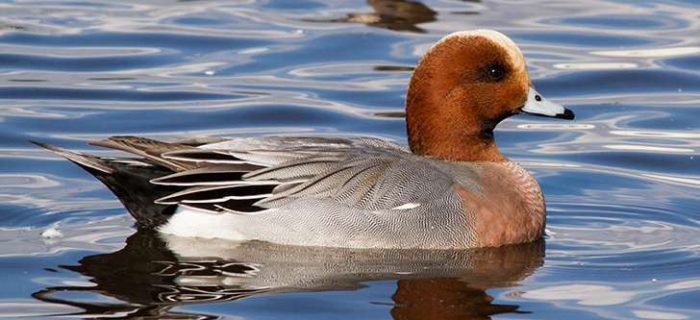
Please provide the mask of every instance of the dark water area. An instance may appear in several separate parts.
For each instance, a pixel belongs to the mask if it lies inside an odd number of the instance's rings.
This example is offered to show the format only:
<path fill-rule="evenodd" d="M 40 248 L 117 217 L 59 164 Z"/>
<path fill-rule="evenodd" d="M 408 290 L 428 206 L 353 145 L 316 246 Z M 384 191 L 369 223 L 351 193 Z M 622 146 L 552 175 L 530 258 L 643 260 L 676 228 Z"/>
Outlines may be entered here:
<path fill-rule="evenodd" d="M 128 317 L 182 319 L 484 319 L 696 319 L 700 317 L 700 10 L 697 1 L 239 1 L 0 1 L 0 284 L 0 317 L 73 318 Z M 495 135 L 502 152 L 534 173 L 547 198 L 548 233 L 543 242 L 501 248 L 464 251 L 410 251 L 294 248 L 255 243 L 236 245 L 224 242 L 170 238 L 135 230 L 125 210 L 109 191 L 82 169 L 26 142 L 36 140 L 102 155 L 117 155 L 83 142 L 112 135 L 138 135 L 167 140 L 203 137 L 281 134 L 366 135 L 406 142 L 403 108 L 406 87 L 413 66 L 430 45 L 449 32 L 489 27 L 510 35 L 524 51 L 532 80 L 542 94 L 576 111 L 575 122 L 524 116 L 513 117 L 500 124 Z"/>

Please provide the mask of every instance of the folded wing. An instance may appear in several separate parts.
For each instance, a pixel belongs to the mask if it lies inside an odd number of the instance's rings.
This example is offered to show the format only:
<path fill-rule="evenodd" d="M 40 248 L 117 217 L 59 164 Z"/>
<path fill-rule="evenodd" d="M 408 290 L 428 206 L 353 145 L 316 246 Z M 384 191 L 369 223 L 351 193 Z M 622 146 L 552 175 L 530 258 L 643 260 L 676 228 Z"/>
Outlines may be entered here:
<path fill-rule="evenodd" d="M 187 168 L 170 175 L 151 180 L 154 184 L 186 187 L 180 191 L 158 199 L 157 203 L 182 205 L 213 212 L 254 213 L 281 207 L 303 197 L 334 201 L 341 205 L 375 211 L 395 209 L 409 209 L 445 194 L 453 183 L 451 177 L 434 162 L 414 155 L 398 145 L 379 139 L 365 138 L 351 139 L 331 138 L 263 137 L 259 138 L 242 138 L 167 152 L 159 155 L 165 160 Z"/>

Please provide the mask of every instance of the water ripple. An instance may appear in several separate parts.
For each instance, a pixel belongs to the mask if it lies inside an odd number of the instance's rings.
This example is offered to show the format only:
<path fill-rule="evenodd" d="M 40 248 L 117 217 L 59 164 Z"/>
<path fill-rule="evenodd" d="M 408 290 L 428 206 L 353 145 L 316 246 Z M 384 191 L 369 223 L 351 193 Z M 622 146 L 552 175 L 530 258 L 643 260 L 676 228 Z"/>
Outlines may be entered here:
<path fill-rule="evenodd" d="M 0 255 L 8 268 L 1 268 L 10 291 L 0 299 L 0 316 L 19 316 L 29 296 L 51 287 L 75 289 L 96 282 L 106 290 L 69 297 L 66 301 L 40 304 L 33 316 L 72 311 L 75 306 L 94 316 L 134 311 L 136 303 L 151 306 L 155 301 L 114 290 L 117 282 L 94 269 L 60 269 L 99 251 L 112 267 L 127 234 L 134 232 L 120 204 L 96 181 L 72 164 L 28 145 L 29 138 L 102 155 L 116 154 L 83 145 L 83 141 L 115 134 L 138 134 L 164 139 L 186 139 L 208 136 L 283 134 L 366 135 L 405 141 L 403 103 L 410 72 L 421 55 L 442 35 L 461 29 L 496 28 L 514 37 L 525 53 L 534 85 L 545 95 L 575 110 L 578 120 L 566 122 L 521 116 L 504 121 L 495 133 L 503 152 L 532 171 L 541 183 L 548 202 L 548 231 L 544 264 L 534 255 L 531 266 L 504 281 L 478 281 L 499 278 L 487 272 L 471 278 L 471 285 L 433 277 L 401 282 L 396 274 L 382 280 L 368 272 L 363 281 L 327 281 L 324 285 L 344 292 L 264 295 L 234 303 L 182 308 L 189 311 L 139 309 L 143 317 L 232 317 L 289 316 L 288 304 L 308 315 L 320 305 L 334 306 L 331 312 L 367 318 L 423 314 L 427 304 L 403 304 L 396 292 L 429 292 L 419 297 L 436 297 L 431 311 L 445 318 L 485 317 L 504 312 L 529 312 L 533 318 L 690 319 L 700 317 L 693 303 L 700 297 L 699 227 L 700 149 L 700 22 L 695 1 L 568 1 L 540 0 L 532 2 L 494 1 L 262 1 L 69 1 L 28 0 L 0 3 L 0 242 Z M 130 257 L 150 258 L 168 253 L 148 246 L 156 240 L 148 239 L 131 249 Z M 187 284 L 145 275 L 158 288 L 188 289 Z M 56 226 L 65 237 L 48 240 L 40 232 Z M 166 298 L 191 297 L 187 291 L 163 293 Z M 126 274 L 138 276 L 140 271 L 126 265 Z M 166 261 L 184 262 L 169 256 Z"/>

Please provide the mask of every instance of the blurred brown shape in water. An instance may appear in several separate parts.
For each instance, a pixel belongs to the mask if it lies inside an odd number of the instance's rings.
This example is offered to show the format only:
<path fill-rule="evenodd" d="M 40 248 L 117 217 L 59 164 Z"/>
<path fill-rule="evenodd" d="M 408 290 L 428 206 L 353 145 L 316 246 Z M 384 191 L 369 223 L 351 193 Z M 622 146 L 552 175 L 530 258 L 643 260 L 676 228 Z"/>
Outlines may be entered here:
<path fill-rule="evenodd" d="M 368 0 L 367 2 L 372 8 L 374 12 L 369 13 L 365 12 L 348 13 L 346 17 L 334 19 L 305 19 L 302 21 L 330 23 L 336 22 L 345 23 L 362 23 L 369 26 L 398 31 L 424 32 L 424 30 L 416 26 L 420 24 L 435 21 L 438 13 L 421 2 L 404 0 L 395 1 L 387 0 Z"/>
<path fill-rule="evenodd" d="M 393 318 L 397 320 L 422 319 L 428 320 L 473 319 L 490 319 L 491 315 L 506 313 L 521 312 L 518 305 L 498 304 L 494 302 L 494 298 L 486 293 L 487 289 L 513 286 L 536 270 L 543 262 L 543 247 L 541 242 L 519 246 L 479 249 L 473 251 L 474 264 L 467 274 L 459 278 L 435 278 L 404 280 L 399 280 L 396 291 L 392 298 L 396 305 L 391 312 Z"/>

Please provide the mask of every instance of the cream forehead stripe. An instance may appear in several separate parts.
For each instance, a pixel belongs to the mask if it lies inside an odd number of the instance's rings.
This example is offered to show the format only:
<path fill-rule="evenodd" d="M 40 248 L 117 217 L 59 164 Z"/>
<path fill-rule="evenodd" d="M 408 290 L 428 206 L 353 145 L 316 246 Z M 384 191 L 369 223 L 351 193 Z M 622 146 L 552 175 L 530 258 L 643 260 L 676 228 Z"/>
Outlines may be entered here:
<path fill-rule="evenodd" d="M 524 68 L 526 64 L 522 53 L 517 45 L 507 36 L 495 30 L 483 29 L 479 29 L 475 30 L 454 32 L 444 37 L 433 45 L 428 51 L 428 52 L 437 46 L 449 39 L 456 37 L 462 37 L 466 38 L 470 37 L 479 36 L 487 39 L 497 44 L 505 49 L 511 59 L 513 65 L 517 68 L 521 67 Z"/>

